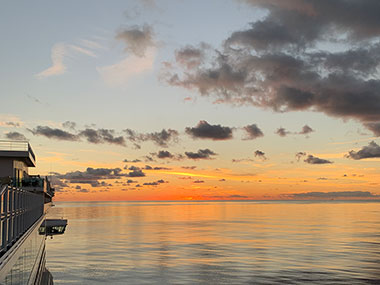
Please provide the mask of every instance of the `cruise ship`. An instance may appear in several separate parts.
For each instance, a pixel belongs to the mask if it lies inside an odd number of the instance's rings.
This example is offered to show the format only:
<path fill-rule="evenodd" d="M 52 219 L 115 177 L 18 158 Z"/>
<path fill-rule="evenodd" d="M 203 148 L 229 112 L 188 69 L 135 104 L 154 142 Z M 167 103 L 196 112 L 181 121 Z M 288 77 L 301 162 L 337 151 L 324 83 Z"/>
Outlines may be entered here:
<path fill-rule="evenodd" d="M 45 240 L 48 235 L 63 234 L 67 224 L 67 220 L 45 219 L 47 212 L 52 206 L 52 200 L 55 191 L 47 177 L 42 177 L 38 175 L 29 175 L 28 168 L 36 166 L 36 157 L 28 141 L 10 141 L 0 140 L 0 208 L 1 212 L 0 231 L 0 284 L 8 285 L 23 284 L 53 284 L 53 277 L 45 266 Z"/>

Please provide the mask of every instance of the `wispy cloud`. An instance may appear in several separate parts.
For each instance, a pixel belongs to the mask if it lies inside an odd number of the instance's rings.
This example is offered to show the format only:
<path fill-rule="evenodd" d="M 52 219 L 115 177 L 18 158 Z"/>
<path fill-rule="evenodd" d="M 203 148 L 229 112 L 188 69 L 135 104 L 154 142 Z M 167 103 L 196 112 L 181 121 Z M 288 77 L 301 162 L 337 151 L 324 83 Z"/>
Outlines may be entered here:
<path fill-rule="evenodd" d="M 53 46 L 51 53 L 52 66 L 48 68 L 37 74 L 37 78 L 44 78 L 48 77 L 62 74 L 66 71 L 66 67 L 64 64 L 64 58 L 67 54 L 67 50 L 65 44 L 61 43 L 58 43 Z"/>
<path fill-rule="evenodd" d="M 79 53 L 79 54 L 88 56 L 93 57 L 97 57 L 96 53 L 92 50 L 102 48 L 102 46 L 94 41 L 86 40 L 81 40 L 80 43 L 82 44 L 77 44 L 57 43 L 52 47 L 51 54 L 52 65 L 48 68 L 42 71 L 35 76 L 40 79 L 63 74 L 66 72 L 67 68 L 65 61 L 66 58 L 74 55 Z"/>
<path fill-rule="evenodd" d="M 125 58 L 119 62 L 111 65 L 96 68 L 105 83 L 111 87 L 119 87 L 127 84 L 130 78 L 152 70 L 154 66 L 156 50 L 152 48 L 147 51 L 144 57 L 139 57 L 135 55 L 130 55 Z"/>
<path fill-rule="evenodd" d="M 76 51 L 85 55 L 92 57 L 97 57 L 97 56 L 94 52 L 90 50 L 77 45 L 69 45 L 69 47 L 75 51 Z"/>

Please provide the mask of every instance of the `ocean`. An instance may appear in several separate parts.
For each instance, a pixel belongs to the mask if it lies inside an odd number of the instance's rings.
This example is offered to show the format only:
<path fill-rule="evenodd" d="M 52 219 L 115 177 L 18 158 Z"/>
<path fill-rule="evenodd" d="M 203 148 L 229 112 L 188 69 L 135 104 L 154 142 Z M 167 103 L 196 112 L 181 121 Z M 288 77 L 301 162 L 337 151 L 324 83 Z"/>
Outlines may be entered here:
<path fill-rule="evenodd" d="M 347 202 L 330 201 L 322 202 L 299 202 L 225 201 L 195 202 L 57 202 L 50 212 L 49 217 L 69 219 L 65 234 L 47 240 L 47 267 L 53 276 L 55 284 L 280 284 L 380 284 L 380 202 Z"/>

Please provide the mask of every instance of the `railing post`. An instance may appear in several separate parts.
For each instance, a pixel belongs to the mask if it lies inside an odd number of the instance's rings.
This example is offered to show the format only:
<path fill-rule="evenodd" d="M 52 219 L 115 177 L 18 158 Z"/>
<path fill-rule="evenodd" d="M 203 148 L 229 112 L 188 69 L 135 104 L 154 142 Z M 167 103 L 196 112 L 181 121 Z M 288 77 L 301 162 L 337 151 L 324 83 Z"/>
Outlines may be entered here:
<path fill-rule="evenodd" d="M 2 248 L 5 249 L 6 249 L 7 245 L 7 236 L 8 238 L 7 232 L 8 214 L 8 198 L 9 186 L 7 186 L 3 196 L 3 209 L 2 232 Z"/>
<path fill-rule="evenodd" d="M 13 203 L 13 196 L 14 188 L 13 186 L 10 190 L 8 196 L 9 194 L 8 201 L 9 199 L 8 212 L 8 239 L 7 243 L 9 244 L 12 243 L 13 238 L 12 235 L 13 231 L 12 224 L 12 211 L 13 211 L 12 207 Z"/>

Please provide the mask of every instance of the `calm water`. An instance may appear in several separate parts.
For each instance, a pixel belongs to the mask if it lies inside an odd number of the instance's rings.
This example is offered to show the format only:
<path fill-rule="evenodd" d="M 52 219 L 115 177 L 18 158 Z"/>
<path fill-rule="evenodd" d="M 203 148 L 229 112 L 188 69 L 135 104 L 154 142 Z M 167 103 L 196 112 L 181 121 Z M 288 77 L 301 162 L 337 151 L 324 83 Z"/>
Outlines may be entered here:
<path fill-rule="evenodd" d="M 53 275 L 56 284 L 264 284 L 282 283 L 287 284 L 380 284 L 380 203 L 342 203 L 336 202 L 314 203 L 277 202 L 271 203 L 249 202 L 147 202 L 142 203 L 122 202 L 103 202 L 99 203 L 57 203 L 49 216 L 69 218 L 69 223 L 66 234 L 47 240 L 47 266 Z"/>

